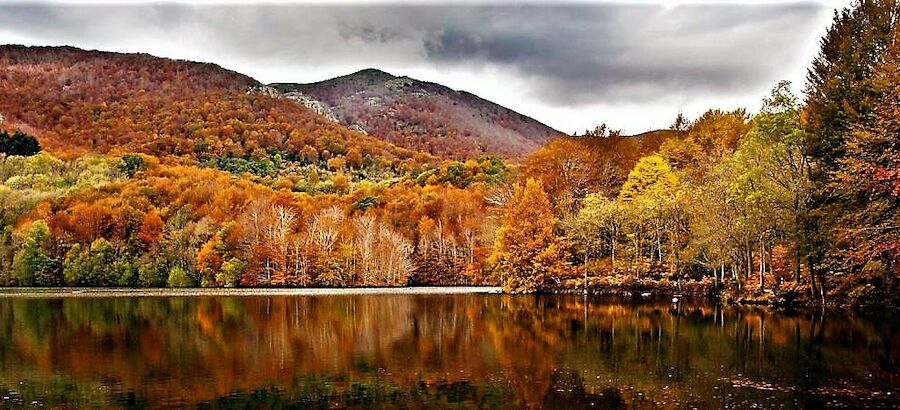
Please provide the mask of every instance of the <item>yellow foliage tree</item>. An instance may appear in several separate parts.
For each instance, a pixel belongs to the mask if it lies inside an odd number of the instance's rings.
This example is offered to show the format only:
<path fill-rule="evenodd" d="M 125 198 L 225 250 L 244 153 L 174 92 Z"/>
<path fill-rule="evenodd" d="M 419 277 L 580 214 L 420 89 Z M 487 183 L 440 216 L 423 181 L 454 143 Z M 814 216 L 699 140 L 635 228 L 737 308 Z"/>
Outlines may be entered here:
<path fill-rule="evenodd" d="M 562 277 L 568 266 L 568 254 L 565 242 L 554 234 L 554 226 L 556 222 L 548 197 L 539 181 L 529 178 L 524 186 L 516 184 L 514 193 L 507 205 L 504 223 L 498 231 L 492 258 L 501 276 L 501 280 L 504 291 L 512 293 L 531 293 L 544 290 L 555 280 Z"/>

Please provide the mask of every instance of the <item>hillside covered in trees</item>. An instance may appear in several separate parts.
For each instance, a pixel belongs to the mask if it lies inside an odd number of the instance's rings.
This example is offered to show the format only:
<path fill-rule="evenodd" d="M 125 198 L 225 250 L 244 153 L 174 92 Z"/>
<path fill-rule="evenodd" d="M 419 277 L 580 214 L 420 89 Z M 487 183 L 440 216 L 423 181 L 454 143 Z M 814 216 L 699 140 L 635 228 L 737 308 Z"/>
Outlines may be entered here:
<path fill-rule="evenodd" d="M 278 90 L 307 103 L 318 103 L 344 125 L 360 129 L 398 145 L 451 159 L 470 158 L 493 154 L 514 158 L 526 156 L 561 133 L 531 118 L 463 91 L 456 91 L 439 84 L 425 82 L 406 77 L 398 77 L 379 70 L 369 69 L 344 76 L 312 84 L 271 84 Z"/>
<path fill-rule="evenodd" d="M 429 284 L 500 284 L 509 292 L 669 293 L 714 296 L 747 303 L 869 306 L 898 303 L 900 228 L 900 8 L 892 0 L 860 1 L 837 14 L 809 71 L 804 95 L 794 95 L 786 82 L 776 84 L 760 106 L 734 110 L 711 109 L 696 119 L 677 118 L 670 129 L 627 137 L 601 126 L 580 136 L 557 136 L 523 159 L 514 158 L 530 150 L 490 127 L 506 125 L 509 112 L 476 126 L 450 113 L 428 120 L 409 96 L 391 88 L 432 87 L 379 72 L 363 72 L 319 85 L 276 85 L 276 92 L 247 77 L 207 64 L 62 48 L 0 47 L 0 153 L 0 283 L 21 286 L 382 286 Z M 371 97 L 391 107 L 392 117 L 361 109 Z M 471 145 L 476 131 L 489 133 L 497 147 Z M 413 127 L 399 133 L 397 120 Z"/>

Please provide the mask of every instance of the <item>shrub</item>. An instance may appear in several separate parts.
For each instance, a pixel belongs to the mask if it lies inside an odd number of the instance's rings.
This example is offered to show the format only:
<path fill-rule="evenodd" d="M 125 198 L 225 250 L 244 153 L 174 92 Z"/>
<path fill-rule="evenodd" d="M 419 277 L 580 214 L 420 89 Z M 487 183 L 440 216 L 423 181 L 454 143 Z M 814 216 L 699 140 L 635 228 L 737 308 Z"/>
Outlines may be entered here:
<path fill-rule="evenodd" d="M 11 136 L 6 130 L 0 130 L 0 153 L 10 156 L 32 156 L 40 152 L 41 147 L 36 138 L 20 131 L 15 131 Z"/>
<path fill-rule="evenodd" d="M 185 270 L 179 267 L 176 267 L 171 270 L 169 274 L 168 283 L 168 287 L 179 288 L 185 288 L 194 286 L 194 281 Z"/>

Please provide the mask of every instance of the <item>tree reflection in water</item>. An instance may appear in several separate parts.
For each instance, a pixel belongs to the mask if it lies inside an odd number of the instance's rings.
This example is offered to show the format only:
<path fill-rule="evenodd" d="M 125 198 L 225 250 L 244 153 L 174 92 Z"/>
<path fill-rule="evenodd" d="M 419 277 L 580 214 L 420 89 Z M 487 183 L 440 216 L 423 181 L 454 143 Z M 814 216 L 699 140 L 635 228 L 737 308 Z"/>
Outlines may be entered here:
<path fill-rule="evenodd" d="M 450 295 L 373 295 L 365 296 L 0 299 L 0 406 L 37 403 L 47 405 L 163 405 L 206 404 L 225 407 L 290 405 L 363 407 L 389 405 L 428 407 L 454 405 L 498 407 L 704 407 L 744 406 L 754 403 L 805 407 L 831 404 L 896 406 L 899 386 L 897 322 L 883 318 L 869 319 L 838 312 L 793 315 L 706 305 L 640 304 L 564 296 Z"/>

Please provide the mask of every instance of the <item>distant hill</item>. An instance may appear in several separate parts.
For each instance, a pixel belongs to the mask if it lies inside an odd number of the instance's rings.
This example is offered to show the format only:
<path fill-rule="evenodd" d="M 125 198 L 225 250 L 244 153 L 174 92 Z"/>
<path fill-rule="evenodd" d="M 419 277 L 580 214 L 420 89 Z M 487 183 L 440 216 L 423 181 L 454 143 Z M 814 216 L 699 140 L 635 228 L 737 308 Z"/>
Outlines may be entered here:
<path fill-rule="evenodd" d="M 442 85 L 393 75 L 379 70 L 367 69 L 349 75 L 311 84 L 270 84 L 278 91 L 314 107 L 324 115 L 333 117 L 344 125 L 373 135 L 400 146 L 449 158 L 470 158 L 491 154 L 514 158 L 528 155 L 562 133 L 531 118 L 467 92 L 453 90 Z"/>
<path fill-rule="evenodd" d="M 433 157 L 411 151 L 346 128 L 295 102 L 254 91 L 262 86 L 254 79 L 212 64 L 166 59 L 143 54 L 128 54 L 83 50 L 70 47 L 44 47 L 0 46 L 0 128 L 18 128 L 37 136 L 43 146 L 56 153 L 113 152 L 140 152 L 162 156 L 188 157 L 201 161 L 224 157 L 255 159 L 277 155 L 281 157 L 316 164 L 338 156 L 348 156 L 354 161 L 395 166 L 408 161 L 430 161 Z"/>

